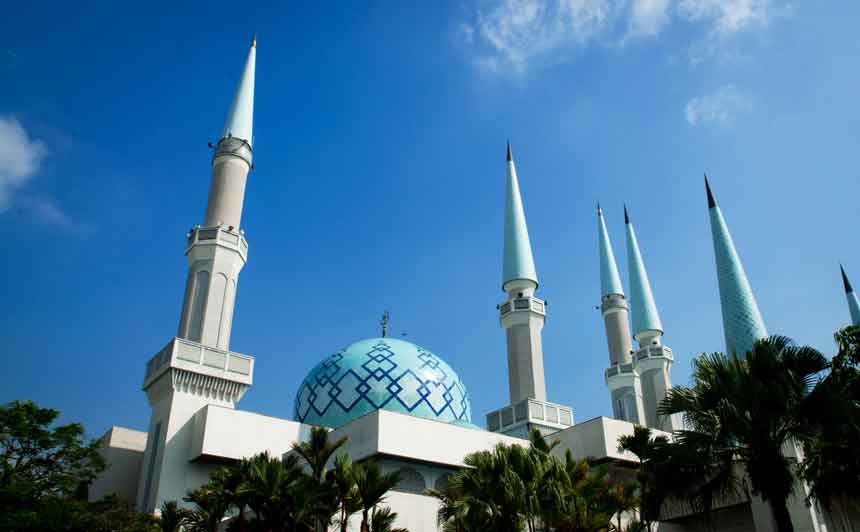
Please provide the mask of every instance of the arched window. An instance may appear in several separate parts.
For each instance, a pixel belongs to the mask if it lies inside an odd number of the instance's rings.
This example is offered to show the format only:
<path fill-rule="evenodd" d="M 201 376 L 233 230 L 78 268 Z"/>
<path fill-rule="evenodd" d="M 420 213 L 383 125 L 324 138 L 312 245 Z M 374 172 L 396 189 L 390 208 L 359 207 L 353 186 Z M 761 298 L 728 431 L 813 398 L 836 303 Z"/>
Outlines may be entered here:
<path fill-rule="evenodd" d="M 454 473 L 444 473 L 438 477 L 435 482 L 434 488 L 438 491 L 442 491 L 446 489 L 453 474 Z"/>
<path fill-rule="evenodd" d="M 399 491 L 410 493 L 422 494 L 426 488 L 425 480 L 422 474 L 416 470 L 410 467 L 404 467 L 399 470 L 400 480 L 396 489 Z"/>

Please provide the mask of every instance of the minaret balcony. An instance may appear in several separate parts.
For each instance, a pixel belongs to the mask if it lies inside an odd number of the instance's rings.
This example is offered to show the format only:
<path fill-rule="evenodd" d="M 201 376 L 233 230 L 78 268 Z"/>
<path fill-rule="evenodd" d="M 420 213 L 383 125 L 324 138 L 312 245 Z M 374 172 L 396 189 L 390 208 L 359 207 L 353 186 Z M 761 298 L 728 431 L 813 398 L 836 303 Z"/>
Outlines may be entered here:
<path fill-rule="evenodd" d="M 243 387 L 251 386 L 253 377 L 254 357 L 234 352 L 218 349 L 185 339 L 175 337 L 147 362 L 143 388 L 147 389 L 165 373 L 171 369 L 181 370 L 199 375 L 233 383 Z"/>
<path fill-rule="evenodd" d="M 235 251 L 241 255 L 243 262 L 247 261 L 248 244 L 244 236 L 243 232 L 231 226 L 218 226 L 214 227 L 196 227 L 190 230 L 187 236 L 187 245 L 186 254 L 190 252 L 193 247 L 200 245 L 215 245 Z"/>
<path fill-rule="evenodd" d="M 605 370 L 605 379 L 609 379 L 616 376 L 626 374 L 635 375 L 635 368 L 633 363 L 628 363 L 626 364 L 617 364 L 613 365 Z"/>
<path fill-rule="evenodd" d="M 668 361 L 673 361 L 673 353 L 671 348 L 661 345 L 653 345 L 640 348 L 635 354 L 635 359 L 637 363 L 646 359 L 655 359 L 662 358 L 670 360 Z"/>
<path fill-rule="evenodd" d="M 499 313 L 501 318 L 513 313 L 533 312 L 542 316 L 546 316 L 546 305 L 545 301 L 534 297 L 519 297 L 507 301 L 498 306 Z"/>
<path fill-rule="evenodd" d="M 490 413 L 486 415 L 487 427 L 490 432 L 499 432 L 507 434 L 516 433 L 519 427 L 529 425 L 538 426 L 554 430 L 562 430 L 573 425 L 573 412 L 570 407 L 535 399 L 529 398 Z"/>

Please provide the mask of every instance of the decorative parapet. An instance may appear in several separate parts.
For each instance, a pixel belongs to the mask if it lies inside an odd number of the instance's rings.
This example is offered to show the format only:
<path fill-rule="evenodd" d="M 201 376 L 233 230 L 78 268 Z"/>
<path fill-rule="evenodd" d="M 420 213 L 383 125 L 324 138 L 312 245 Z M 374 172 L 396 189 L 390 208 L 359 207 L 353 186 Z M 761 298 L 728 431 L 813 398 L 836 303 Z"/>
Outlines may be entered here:
<path fill-rule="evenodd" d="M 254 360 L 252 356 L 213 348 L 183 338 L 174 338 L 147 362 L 143 389 L 147 389 L 166 372 L 171 368 L 196 375 L 175 376 L 176 384 L 182 386 L 192 386 L 216 390 L 227 395 L 235 395 L 239 389 L 226 383 L 231 383 L 241 387 L 241 392 L 252 384 Z M 223 385 L 215 381 L 224 381 Z"/>
<path fill-rule="evenodd" d="M 529 398 L 489 413 L 486 417 L 488 430 L 492 432 L 508 432 L 515 427 L 525 424 L 533 424 L 562 430 L 573 425 L 573 412 L 571 407 Z"/>
<path fill-rule="evenodd" d="M 534 297 L 523 297 L 507 301 L 499 305 L 499 313 L 501 318 L 513 313 L 528 312 L 533 312 L 545 317 L 546 313 L 546 305 L 545 301 Z"/>
<path fill-rule="evenodd" d="M 665 358 L 673 362 L 673 353 L 671 348 L 661 345 L 654 346 L 647 346 L 639 349 L 635 354 L 634 359 L 637 363 L 645 359 Z"/>
<path fill-rule="evenodd" d="M 215 245 L 229 249 L 237 252 L 241 255 L 243 262 L 247 262 L 248 244 L 242 232 L 231 226 L 219 226 L 215 227 L 195 227 L 188 232 L 187 239 L 187 245 L 186 254 L 190 252 L 193 247 L 197 245 Z"/>
<path fill-rule="evenodd" d="M 608 380 L 613 377 L 620 375 L 628 374 L 633 375 L 636 373 L 636 368 L 634 363 L 628 363 L 626 364 L 616 364 L 611 366 L 605 370 L 605 379 Z"/>
<path fill-rule="evenodd" d="M 605 379 L 607 382 L 614 377 L 628 375 L 637 376 L 640 364 L 652 360 L 664 360 L 673 361 L 673 354 L 672 349 L 662 345 L 655 346 L 647 346 L 636 351 L 633 357 L 633 362 L 625 364 L 616 364 L 611 366 L 605 370 Z"/>

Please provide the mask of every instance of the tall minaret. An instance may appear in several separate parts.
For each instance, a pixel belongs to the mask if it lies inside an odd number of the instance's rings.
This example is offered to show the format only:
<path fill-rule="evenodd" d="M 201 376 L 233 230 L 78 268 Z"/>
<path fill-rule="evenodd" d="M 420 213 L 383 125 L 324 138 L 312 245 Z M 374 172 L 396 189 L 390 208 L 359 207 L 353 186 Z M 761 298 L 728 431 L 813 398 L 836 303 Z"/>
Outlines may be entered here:
<path fill-rule="evenodd" d="M 207 465 L 189 463 L 194 428 L 205 424 L 206 408 L 211 405 L 232 409 L 252 382 L 254 358 L 230 351 L 229 345 L 238 276 L 246 261 L 248 247 L 240 223 L 247 175 L 252 167 L 252 127 L 256 42 L 255 38 L 251 43 L 242 75 L 220 140 L 214 148 L 211 185 L 203 226 L 196 226 L 188 233 L 186 251 L 189 267 L 178 335 L 148 361 L 143 385 L 152 409 L 137 498 L 139 511 L 152 512 L 168 499 L 181 501 L 187 490 L 195 488 L 208 477 Z"/>
<path fill-rule="evenodd" d="M 547 402 L 541 334 L 546 314 L 546 303 L 534 295 L 539 286 L 511 147 L 508 142 L 506 157 L 507 170 L 502 283 L 502 289 L 507 295 L 506 301 L 497 306 L 501 325 L 506 333 L 510 405 L 486 415 L 489 430 L 527 439 L 530 429 L 535 428 L 546 434 L 565 428 L 573 424 L 573 413 L 570 407 Z"/>
<path fill-rule="evenodd" d="M 768 336 L 768 334 L 747 277 L 720 209 L 715 200 L 705 175 L 705 182 L 716 264 L 727 354 L 734 353 L 743 358 L 757 340 Z"/>
<path fill-rule="evenodd" d="M 601 309 L 604 320 L 610 357 L 610 366 L 605 372 L 606 383 L 611 393 L 614 418 L 644 425 L 645 419 L 641 387 L 638 372 L 633 362 L 633 354 L 628 317 L 629 308 L 624 294 L 615 258 L 603 215 L 602 209 L 597 205 L 600 269 L 601 299 Z"/>
<path fill-rule="evenodd" d="M 533 296 L 539 286 L 515 167 L 509 143 L 506 156 L 507 166 L 502 290 L 507 293 L 507 301 L 500 306 L 500 318 L 502 327 L 506 330 L 510 399 L 512 403 L 528 398 L 546 400 L 541 332 L 544 324 L 546 310 L 544 301 Z"/>
<path fill-rule="evenodd" d="M 635 356 L 642 390 L 646 425 L 652 428 L 670 431 L 674 429 L 671 417 L 664 418 L 658 415 L 658 408 L 671 386 L 671 368 L 673 361 L 672 350 L 662 344 L 663 328 L 653 295 L 650 283 L 638 243 L 635 230 L 625 205 L 624 216 L 626 231 L 626 239 L 633 328 L 634 337 L 640 346 Z"/>
<path fill-rule="evenodd" d="M 252 166 L 252 136 L 256 43 L 254 38 L 219 142 L 215 147 L 212 163 L 212 177 L 204 224 L 190 231 L 188 252 L 189 271 L 178 333 L 179 337 L 222 349 L 228 349 L 230 337 L 238 276 L 246 261 L 247 245 L 240 224 L 247 176 Z"/>
<path fill-rule="evenodd" d="M 848 304 L 852 325 L 860 326 L 860 302 L 858 302 L 858 298 L 852 287 L 842 266 L 840 265 L 841 274 Z"/>

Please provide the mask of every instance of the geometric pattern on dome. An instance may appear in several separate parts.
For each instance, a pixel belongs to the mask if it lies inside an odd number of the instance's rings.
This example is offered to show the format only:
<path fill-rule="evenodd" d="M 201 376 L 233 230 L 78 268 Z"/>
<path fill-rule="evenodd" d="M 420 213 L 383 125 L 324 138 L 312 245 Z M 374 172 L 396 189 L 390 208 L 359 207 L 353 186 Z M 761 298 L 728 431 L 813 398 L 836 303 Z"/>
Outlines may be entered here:
<path fill-rule="evenodd" d="M 735 353 L 740 357 L 744 357 L 758 339 L 765 338 L 768 334 L 749 282 L 719 207 L 710 208 L 710 214 L 724 329 L 727 353 Z"/>
<path fill-rule="evenodd" d="M 375 410 L 382 409 L 446 422 L 471 423 L 471 405 L 467 390 L 454 370 L 440 358 L 429 351 L 409 342 L 388 338 L 376 338 L 357 342 L 333 354 L 318 364 L 305 378 L 296 394 L 294 418 L 298 422 L 336 428 Z"/>

